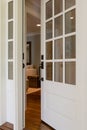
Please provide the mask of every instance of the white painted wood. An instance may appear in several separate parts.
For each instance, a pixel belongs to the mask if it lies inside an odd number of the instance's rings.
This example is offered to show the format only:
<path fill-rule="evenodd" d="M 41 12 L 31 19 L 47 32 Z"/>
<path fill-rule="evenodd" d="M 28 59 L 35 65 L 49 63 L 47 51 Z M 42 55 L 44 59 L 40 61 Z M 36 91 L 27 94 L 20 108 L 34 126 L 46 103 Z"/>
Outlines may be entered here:
<path fill-rule="evenodd" d="M 6 29 L 5 27 L 6 31 L 6 42 L 5 40 L 6 48 L 5 46 L 6 50 L 6 102 L 7 100 L 6 109 L 6 118 L 8 119 L 5 119 L 9 122 L 14 124 L 14 122 L 15 118 L 14 120 L 15 114 L 15 59 L 14 61 L 15 57 L 15 50 L 14 52 L 15 48 L 15 44 L 14 46 L 15 42 L 14 40 L 15 36 L 15 27 L 14 20 L 15 16 L 14 18 L 14 13 L 13 14 L 13 19 L 8 20 L 8 3 L 12 1 L 14 2 L 14 0 L 10 0 L 9 2 L 9 0 L 5 0 L 6 8 L 6 13 L 5 11 L 6 15 L 6 22 L 5 20 L 6 24 Z M 11 39 L 9 40 L 13 42 L 13 59 L 11 60 L 13 64 L 13 79 L 11 80 L 8 79 L 8 63 L 10 60 L 8 58 L 8 41 L 9 43 L 8 34 L 8 25 L 9 21 L 13 21 L 13 39 Z M 14 12 L 14 8 L 13 11 Z"/>
<path fill-rule="evenodd" d="M 14 18 L 12 20 L 14 19 L 14 25 L 13 23 L 14 29 L 14 39 L 12 39 L 8 40 L 8 23 L 9 21 L 7 15 L 8 17 L 8 4 L 9 0 L 3 0 L 4 4 L 0 4 L 3 5 L 2 10 L 4 11 L 2 15 L 3 19 L 3 26 L 2 30 L 3 30 L 2 34 L 3 38 L 2 45 L 2 53 L 3 51 L 4 56 L 2 55 L 4 60 L 5 60 L 4 64 L 2 64 L 4 69 L 3 73 L 5 73 L 5 75 L 3 77 L 4 82 L 2 82 L 2 86 L 4 91 L 4 96 L 2 96 L 3 100 L 2 99 L 3 104 L 2 104 L 3 111 L 0 111 L 5 113 L 5 109 L 6 111 L 6 116 L 4 122 L 8 121 L 9 122 L 14 124 L 14 130 L 22 130 L 23 128 L 23 117 L 24 115 L 22 107 L 23 107 L 22 96 L 22 1 L 14 0 L 14 7 L 13 5 L 14 11 Z M 13 80 L 8 80 L 8 64 L 7 66 L 8 61 L 12 61 L 11 60 L 8 60 L 8 41 L 13 41 L 14 45 L 13 44 L 14 50 L 14 54 L 13 63 L 14 67 L 13 72 L 14 70 Z M 3 113 L 0 115 L 4 116 Z M 6 52 L 6 54 L 5 56 L 4 52 Z M 6 106 L 3 105 L 4 103 Z M 5 92 L 6 89 L 6 94 Z"/>
<path fill-rule="evenodd" d="M 5 42 L 6 38 L 5 40 L 6 36 L 5 31 L 6 24 L 5 26 L 5 22 L 6 18 L 5 20 L 6 16 L 5 11 L 6 11 L 4 7 L 5 1 L 5 0 L 1 1 L 0 2 L 0 116 L 1 114 L 0 119 L 0 124 L 3 124 L 6 120 L 6 81 L 5 83 L 6 79 L 6 71 L 5 67 L 6 63 L 6 59 L 5 54 L 6 56 L 5 50 L 6 52 L 5 46 Z"/>
<path fill-rule="evenodd" d="M 16 0 L 14 1 L 15 5 L 14 4 L 15 12 L 15 59 L 16 57 L 15 62 L 15 117 L 14 126 L 14 130 L 21 130 L 23 129 L 22 122 L 23 124 L 22 119 L 22 113 L 23 115 L 22 110 L 23 105 L 22 102 L 22 0 Z"/>
<path fill-rule="evenodd" d="M 87 46 L 87 29 L 85 29 L 86 27 L 87 21 L 87 17 L 85 14 L 87 10 L 86 5 L 87 5 L 87 1 L 86 0 L 80 1 L 82 0 L 77 0 L 76 3 L 76 21 L 77 19 L 76 26 L 76 61 L 75 59 L 73 60 L 77 62 L 76 63 L 76 85 L 70 85 L 63 83 L 56 83 L 58 82 L 44 80 L 44 82 L 42 82 L 41 93 L 41 119 L 54 128 L 54 129 L 59 130 L 87 130 L 87 88 Z M 45 13 L 45 8 L 44 4 L 46 0 L 44 1 L 42 0 L 41 9 L 42 9 L 41 16 L 42 16 L 41 19 L 42 23 L 41 24 L 42 29 L 41 32 L 42 37 L 41 38 L 41 53 L 45 55 L 44 47 L 45 41 L 45 27 L 45 22 L 44 15 L 45 17 L 44 11 Z M 45 68 L 42 72 L 42 74 L 44 77 L 45 79 Z M 45 59 L 44 62 L 46 62 Z"/>
<path fill-rule="evenodd" d="M 77 6 L 78 4 L 77 9 L 77 42 L 78 44 L 79 42 L 79 46 L 77 43 L 77 57 L 78 57 L 77 64 L 77 84 L 79 88 L 79 108 L 81 109 L 78 109 L 79 113 L 79 118 L 78 116 L 79 123 L 78 123 L 80 127 L 81 130 L 87 130 L 87 77 L 86 79 L 87 75 L 87 48 L 86 50 L 87 46 L 87 31 L 86 27 L 87 21 L 87 15 L 84 13 L 87 11 L 87 7 L 86 6 L 87 2 L 86 0 L 80 1 L 82 0 L 77 0 Z"/>
<path fill-rule="evenodd" d="M 23 62 L 25 66 L 22 70 L 22 125 L 24 129 L 25 127 L 25 116 L 26 104 L 27 100 L 26 91 L 26 72 L 25 74 L 26 70 L 26 14 L 25 5 L 25 1 L 26 0 L 22 1 L 22 53 L 24 53 L 24 59 L 21 61 Z"/>
<path fill-rule="evenodd" d="M 87 31 L 86 27 L 87 21 L 87 14 L 86 16 L 87 9 L 86 4 L 87 6 L 87 2 L 86 0 L 80 1 L 82 0 L 77 0 L 76 3 L 77 13 L 76 11 L 77 16 L 76 17 L 77 21 L 76 25 L 77 29 L 76 28 L 77 39 L 76 37 L 77 45 L 76 44 L 77 52 L 77 58 L 76 62 L 77 66 L 76 79 L 76 86 L 52 82 L 50 82 L 46 81 L 41 83 L 42 87 L 41 88 L 42 92 L 41 101 L 42 101 L 41 106 L 42 111 L 41 112 L 41 119 L 53 127 L 57 130 L 87 130 L 87 59 L 87 35 Z M 12 106 L 11 108 L 12 118 L 15 115 L 14 119 L 12 119 L 14 124 L 14 130 L 22 130 L 22 63 L 22 43 L 22 22 L 22 1 L 20 0 L 19 1 L 15 0 L 15 7 L 14 5 L 15 11 L 15 64 L 15 84 L 14 88 L 8 87 L 7 88 L 9 93 L 7 93 L 8 98 L 10 99 L 11 103 L 9 102 L 10 105 L 14 104 L 14 110 L 12 114 Z M 1 17 L 1 29 L 2 31 L 0 35 L 1 39 L 1 45 L 0 43 L 1 51 L 1 65 L 0 63 L 1 71 L 1 76 L 0 81 L 3 81 L 1 82 L 0 92 L 2 92 L 2 95 L 0 95 L 0 115 L 1 113 L 0 119 L 0 123 L 6 121 L 6 116 L 2 112 L 6 113 L 6 108 L 4 104 L 6 105 L 6 96 L 5 92 L 6 88 L 5 89 L 6 83 L 6 68 L 5 70 L 6 64 L 6 53 L 5 55 L 6 50 L 5 45 L 6 47 L 6 32 L 5 28 L 6 24 L 6 10 L 5 12 L 6 6 L 6 0 L 1 0 L 0 3 L 2 8 L 0 8 L 2 10 Z M 41 3 L 42 9 L 42 30 L 41 43 L 42 45 L 41 50 L 41 54 L 45 54 L 44 51 L 44 22 L 44 1 L 42 0 L 42 5 Z M 44 69 L 42 72 L 42 76 L 46 77 L 45 76 Z M 7 110 L 7 112 L 11 112 L 8 109 Z M 10 94 L 12 91 L 13 95 Z M 2 86 L 3 90 L 1 90 Z"/>

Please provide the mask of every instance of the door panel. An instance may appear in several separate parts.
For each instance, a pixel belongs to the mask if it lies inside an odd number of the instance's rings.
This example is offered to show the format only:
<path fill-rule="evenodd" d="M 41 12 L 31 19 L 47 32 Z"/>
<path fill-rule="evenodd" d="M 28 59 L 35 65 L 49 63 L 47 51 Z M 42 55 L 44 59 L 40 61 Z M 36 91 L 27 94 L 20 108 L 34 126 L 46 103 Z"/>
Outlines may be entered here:
<path fill-rule="evenodd" d="M 58 130 L 77 130 L 77 124 L 76 126 L 77 118 L 77 103 L 78 105 L 77 99 L 77 95 L 78 89 L 76 85 L 76 6 L 75 1 L 69 0 L 46 0 L 43 2 L 42 0 L 42 12 L 43 16 L 41 20 L 42 20 L 42 28 L 43 30 L 41 32 L 43 36 L 41 41 L 41 54 L 45 55 L 43 60 L 44 64 L 44 70 L 42 70 L 42 76 L 44 77 L 44 81 L 40 84 L 42 85 L 41 91 L 42 89 L 41 96 L 41 117 L 43 121 L 44 121 L 55 129 Z"/>

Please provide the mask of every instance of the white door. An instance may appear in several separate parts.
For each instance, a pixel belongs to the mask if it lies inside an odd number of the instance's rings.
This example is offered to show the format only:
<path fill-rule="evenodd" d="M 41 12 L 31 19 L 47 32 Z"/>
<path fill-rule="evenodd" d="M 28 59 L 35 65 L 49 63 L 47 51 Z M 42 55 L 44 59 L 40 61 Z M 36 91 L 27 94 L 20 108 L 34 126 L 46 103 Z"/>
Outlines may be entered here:
<path fill-rule="evenodd" d="M 23 93 L 22 84 L 22 40 L 23 42 L 22 37 L 22 1 L 14 0 L 4 0 L 4 8 L 6 8 L 6 13 L 5 11 L 6 18 L 4 24 L 6 24 L 6 30 L 5 34 L 6 36 L 5 40 L 6 52 L 6 82 L 7 80 L 6 85 L 6 121 L 14 124 L 14 130 L 18 130 L 22 129 L 24 124 L 23 125 L 24 120 L 23 111 L 23 105 L 24 103 L 22 99 L 22 91 Z"/>
<path fill-rule="evenodd" d="M 43 81 L 41 83 L 41 119 L 52 127 L 57 130 L 77 130 L 78 116 L 77 112 L 78 106 L 77 107 L 78 101 L 77 102 L 78 93 L 77 91 L 78 89 L 76 81 L 76 1 L 74 0 L 42 0 L 41 7 L 41 35 L 41 62 L 45 63 L 44 64 L 44 67 L 41 72 L 42 77 Z"/>

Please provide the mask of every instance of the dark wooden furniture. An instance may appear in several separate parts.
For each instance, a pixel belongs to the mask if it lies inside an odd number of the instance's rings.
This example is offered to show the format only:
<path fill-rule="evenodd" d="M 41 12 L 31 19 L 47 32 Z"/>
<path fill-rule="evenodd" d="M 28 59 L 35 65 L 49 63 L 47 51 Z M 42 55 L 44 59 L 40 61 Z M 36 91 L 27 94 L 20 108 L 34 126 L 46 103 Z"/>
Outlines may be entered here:
<path fill-rule="evenodd" d="M 33 75 L 35 76 L 31 75 L 33 76 L 28 76 L 29 83 L 29 87 L 35 87 L 33 88 L 40 87 L 40 82 L 39 75 Z"/>

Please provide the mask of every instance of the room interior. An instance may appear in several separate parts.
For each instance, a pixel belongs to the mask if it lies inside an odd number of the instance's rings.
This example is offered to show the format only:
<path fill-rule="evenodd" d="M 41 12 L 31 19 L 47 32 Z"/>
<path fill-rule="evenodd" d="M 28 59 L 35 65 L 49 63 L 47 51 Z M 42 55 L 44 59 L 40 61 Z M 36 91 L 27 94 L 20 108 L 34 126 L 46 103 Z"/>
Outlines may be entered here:
<path fill-rule="evenodd" d="M 40 90 L 40 66 L 39 68 L 40 64 L 40 0 L 25 0 L 25 4 L 26 16 L 26 33 L 27 31 L 26 40 L 26 94 L 31 94 L 29 93 L 35 92 Z"/>

